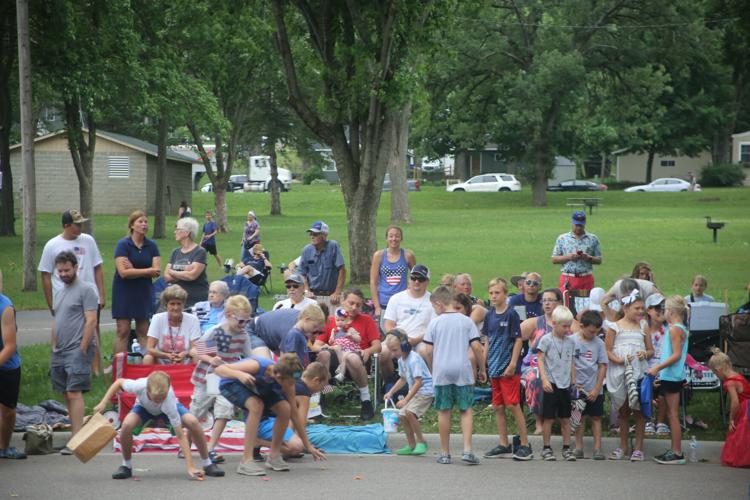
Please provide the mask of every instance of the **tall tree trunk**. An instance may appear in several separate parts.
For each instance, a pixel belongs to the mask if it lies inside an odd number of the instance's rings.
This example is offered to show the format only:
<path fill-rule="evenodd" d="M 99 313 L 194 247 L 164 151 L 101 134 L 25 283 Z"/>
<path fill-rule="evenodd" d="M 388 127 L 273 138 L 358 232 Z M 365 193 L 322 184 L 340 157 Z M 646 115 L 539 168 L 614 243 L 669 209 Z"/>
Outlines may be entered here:
<path fill-rule="evenodd" d="M 32 104 L 31 58 L 30 45 L 28 5 L 28 0 L 16 0 L 17 19 L 20 101 L 21 128 L 22 134 L 22 158 L 24 175 L 23 188 L 23 291 L 37 291 L 36 270 L 36 194 L 34 152 L 34 131 L 32 112 Z"/>
<path fill-rule="evenodd" d="M 271 177 L 271 187 L 270 191 L 271 195 L 271 210 L 270 215 L 276 216 L 277 215 L 282 215 L 281 211 L 280 196 L 280 183 L 278 179 L 277 150 L 276 152 L 276 139 L 273 135 L 268 138 L 268 149 Z"/>
<path fill-rule="evenodd" d="M 601 153 L 600 170 L 600 176 L 601 180 L 603 180 L 610 176 L 609 175 L 609 174 L 607 166 L 608 155 L 604 152 Z"/>
<path fill-rule="evenodd" d="M 153 237 L 159 239 L 164 238 L 166 234 L 166 219 L 164 197 L 164 191 L 167 165 L 166 156 L 168 128 L 168 120 L 166 112 L 163 109 L 160 114 L 158 134 L 157 157 L 157 163 L 154 211 L 155 211 Z"/>
<path fill-rule="evenodd" d="M 83 231 L 90 234 L 94 235 L 93 188 L 93 161 L 96 143 L 96 126 L 92 114 L 87 114 L 87 140 L 84 136 L 83 125 L 80 118 L 81 108 L 80 97 L 66 99 L 64 104 L 66 115 L 67 135 L 70 152 L 79 183 L 79 210 L 89 220 L 83 224 Z"/>
<path fill-rule="evenodd" d="M 226 192 L 226 187 L 231 171 L 224 168 L 223 155 L 220 150 L 222 146 L 221 136 L 217 135 L 215 142 L 216 172 L 214 171 L 209 157 L 206 151 L 200 134 L 196 125 L 188 122 L 187 126 L 191 134 L 207 174 L 212 183 L 213 189 L 216 214 L 215 220 L 221 232 L 228 232 Z"/>
<path fill-rule="evenodd" d="M 10 86 L 10 79 L 17 53 L 16 44 L 15 6 L 14 2 L 4 2 L 0 9 L 0 174 L 2 178 L 2 191 L 0 201 L 0 236 L 15 236 L 14 219 L 14 198 L 9 146 L 12 121 L 12 106 Z"/>
<path fill-rule="evenodd" d="M 408 185 L 406 167 L 405 163 L 408 145 L 409 127 L 409 121 L 411 114 L 411 104 L 406 104 L 403 109 L 389 111 L 395 115 L 392 119 L 394 123 L 393 131 L 394 137 L 394 146 L 391 150 L 388 169 L 390 176 L 392 188 L 391 197 L 391 222 L 396 223 L 411 223 L 411 217 L 408 196 Z"/>
<path fill-rule="evenodd" d="M 645 182 L 649 184 L 652 180 L 653 161 L 654 159 L 656 148 L 654 144 L 651 144 L 648 149 L 648 154 L 646 168 L 646 178 Z"/>
<path fill-rule="evenodd" d="M 712 162 L 714 165 L 730 163 L 733 159 L 731 157 L 731 137 L 732 129 L 727 127 L 721 127 L 714 132 L 711 154 L 712 154 Z"/>
<path fill-rule="evenodd" d="M 532 202 L 533 206 L 547 206 L 547 197 L 546 192 L 547 186 L 547 182 L 554 167 L 555 161 L 554 155 L 550 150 L 548 138 L 557 133 L 556 127 L 560 112 L 560 104 L 561 98 L 553 100 L 551 105 L 545 114 L 545 123 L 543 128 L 537 131 L 537 134 L 531 142 L 527 153 L 527 157 L 533 158 L 532 191 Z"/>

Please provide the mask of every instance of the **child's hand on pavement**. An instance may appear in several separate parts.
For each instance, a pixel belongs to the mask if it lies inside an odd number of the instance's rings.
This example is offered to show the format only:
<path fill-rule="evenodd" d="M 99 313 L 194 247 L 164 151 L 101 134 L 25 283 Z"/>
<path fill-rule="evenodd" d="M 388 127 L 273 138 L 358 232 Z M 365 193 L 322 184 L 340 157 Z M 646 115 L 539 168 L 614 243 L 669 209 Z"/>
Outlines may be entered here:
<path fill-rule="evenodd" d="M 194 467 L 188 467 L 188 473 L 191 479 L 195 479 L 201 481 L 205 480 L 204 479 L 204 471 L 201 469 Z"/>
<path fill-rule="evenodd" d="M 311 454 L 314 460 L 326 460 L 326 456 L 324 452 L 318 448 L 312 447 L 311 451 L 310 449 L 310 454 Z"/>

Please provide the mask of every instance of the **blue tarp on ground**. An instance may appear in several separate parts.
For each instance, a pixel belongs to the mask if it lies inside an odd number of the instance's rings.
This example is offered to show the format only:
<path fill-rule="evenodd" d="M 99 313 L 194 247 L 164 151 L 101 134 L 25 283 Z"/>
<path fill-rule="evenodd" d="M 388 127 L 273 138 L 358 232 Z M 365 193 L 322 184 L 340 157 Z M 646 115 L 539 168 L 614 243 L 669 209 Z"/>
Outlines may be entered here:
<path fill-rule="evenodd" d="M 332 426 L 321 424 L 307 425 L 307 434 L 313 445 L 329 454 L 372 454 L 391 453 L 387 446 L 387 437 L 382 424 L 373 424 L 361 426 Z"/>

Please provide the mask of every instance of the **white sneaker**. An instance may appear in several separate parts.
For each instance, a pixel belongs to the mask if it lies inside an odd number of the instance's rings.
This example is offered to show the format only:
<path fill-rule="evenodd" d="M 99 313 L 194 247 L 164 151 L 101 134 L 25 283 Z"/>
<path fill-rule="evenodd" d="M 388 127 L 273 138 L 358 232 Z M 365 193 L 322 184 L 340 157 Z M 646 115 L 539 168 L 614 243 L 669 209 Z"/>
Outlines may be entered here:
<path fill-rule="evenodd" d="M 663 423 L 658 423 L 656 427 L 656 435 L 659 436 L 663 436 L 670 435 L 670 431 L 669 426 Z"/>
<path fill-rule="evenodd" d="M 262 476 L 266 475 L 266 471 L 262 468 L 255 464 L 253 460 L 251 459 L 244 462 L 240 462 L 237 468 L 237 473 L 239 474 L 251 476 Z"/>

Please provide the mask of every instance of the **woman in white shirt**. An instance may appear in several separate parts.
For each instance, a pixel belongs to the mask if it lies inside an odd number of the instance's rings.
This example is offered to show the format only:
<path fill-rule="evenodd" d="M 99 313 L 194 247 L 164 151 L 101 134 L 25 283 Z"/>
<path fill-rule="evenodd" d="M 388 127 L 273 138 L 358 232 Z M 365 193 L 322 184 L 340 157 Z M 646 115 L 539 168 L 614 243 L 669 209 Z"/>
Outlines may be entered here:
<path fill-rule="evenodd" d="M 201 336 L 200 322 L 196 316 L 182 311 L 188 296 L 187 292 L 178 285 L 171 285 L 163 291 L 160 298 L 162 305 L 167 311 L 155 314 L 152 318 L 147 337 L 147 354 L 143 359 L 143 364 L 190 364 L 192 360 L 188 353 L 192 343 Z"/>

